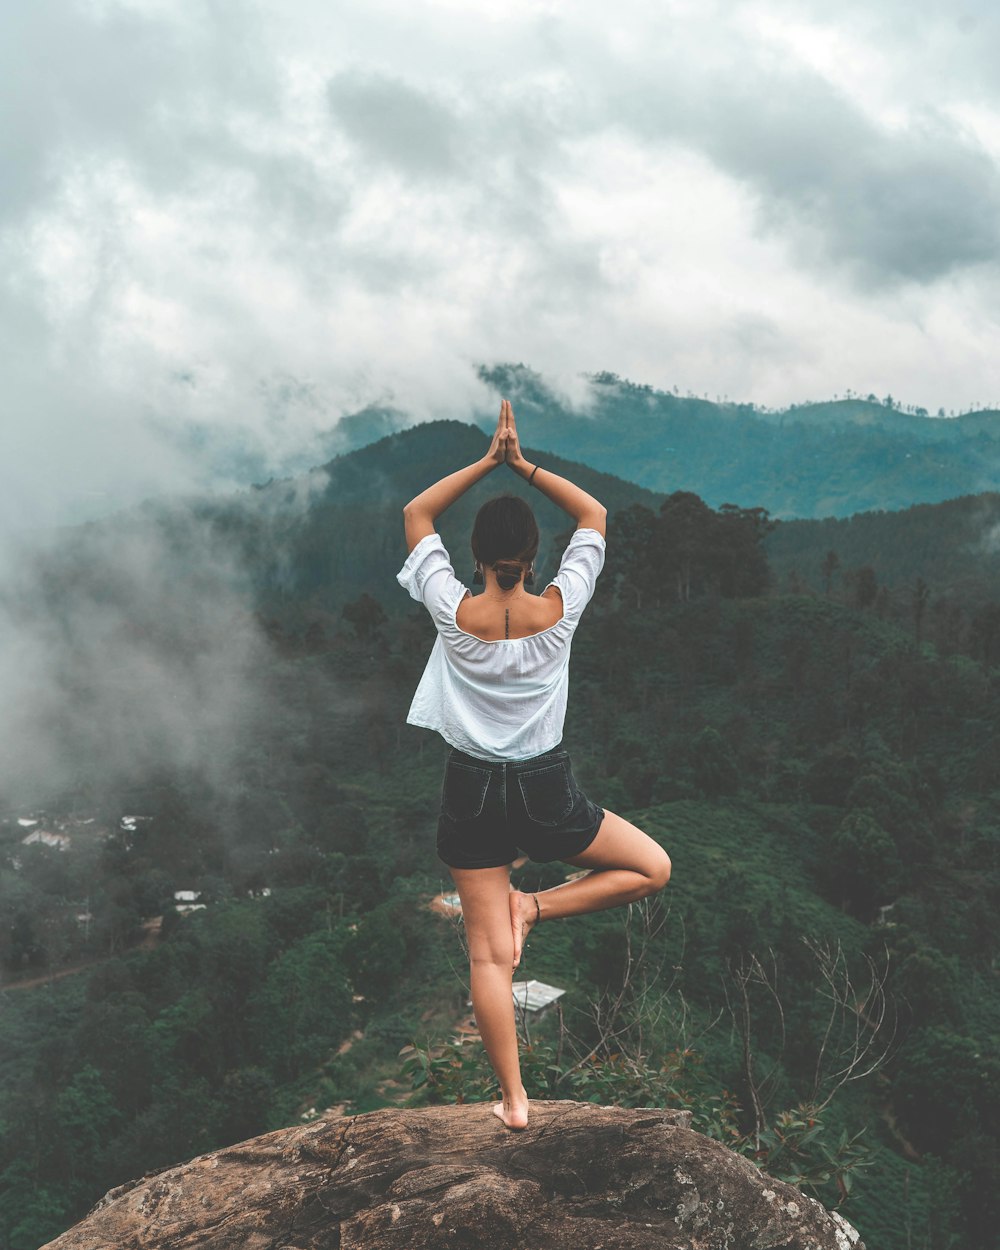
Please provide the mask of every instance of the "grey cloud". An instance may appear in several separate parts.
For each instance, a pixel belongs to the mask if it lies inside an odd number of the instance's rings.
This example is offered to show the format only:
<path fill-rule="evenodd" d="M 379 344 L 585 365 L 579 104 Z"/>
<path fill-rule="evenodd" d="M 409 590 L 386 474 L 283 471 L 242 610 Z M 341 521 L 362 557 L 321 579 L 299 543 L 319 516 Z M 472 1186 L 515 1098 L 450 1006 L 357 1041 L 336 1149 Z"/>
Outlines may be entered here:
<path fill-rule="evenodd" d="M 267 117 L 277 109 L 277 82 L 274 64 L 259 56 L 257 19 L 253 6 L 217 5 L 209 20 L 199 21 L 194 11 L 180 7 L 171 17 L 142 15 L 112 4 L 102 12 L 68 0 L 35 0 L 30 4 L 5 6 L 0 55 L 0 161 L 5 172 L 0 214 L 11 220 L 36 208 L 60 191 L 66 172 L 82 164 L 122 159 L 157 193 L 172 193 L 203 175 L 206 165 L 221 163 L 253 164 L 256 159 L 227 128 L 228 115 L 236 108 Z"/>
<path fill-rule="evenodd" d="M 802 228 L 800 259 L 847 265 L 865 282 L 933 281 L 963 266 L 996 261 L 1000 255 L 1000 177 L 993 161 L 944 117 L 927 112 L 904 130 L 890 132 L 877 125 L 823 79 L 801 71 L 776 70 L 747 57 L 737 75 L 687 68 L 638 93 L 620 93 L 610 101 L 613 111 L 644 137 L 687 145 L 706 153 L 724 170 L 749 184 L 761 198 L 760 224 L 793 236 Z M 810 258 L 808 251 L 819 242 L 821 254 Z"/>
<path fill-rule="evenodd" d="M 578 132 L 578 120 L 569 116 L 569 100 L 560 94 L 527 87 L 516 99 L 468 93 L 460 106 L 401 78 L 350 70 L 329 82 L 326 95 L 334 121 L 370 161 L 382 164 L 461 206 L 470 245 L 501 247 L 506 239 L 512 251 L 526 244 L 533 252 L 532 272 L 519 293 L 523 301 L 555 304 L 601 287 L 604 281 L 593 248 L 563 239 L 552 186 L 564 164 L 563 139 Z M 413 254 L 403 228 L 397 245 L 381 241 L 377 251 L 356 244 L 338 263 L 363 277 L 369 289 L 389 293 L 404 283 L 431 282 L 440 271 L 452 269 L 456 258 L 451 249 L 420 257 Z"/>
<path fill-rule="evenodd" d="M 458 171 L 461 130 L 458 120 L 448 107 L 432 95 L 397 79 L 353 70 L 338 75 L 328 85 L 327 96 L 332 115 L 348 136 L 373 158 L 396 167 L 407 174 L 432 177 L 451 174 Z"/>
<path fill-rule="evenodd" d="M 755 313 L 744 312 L 734 315 L 720 330 L 724 337 L 740 355 L 755 362 L 780 363 L 786 364 L 791 363 L 800 349 L 798 345 L 785 334 L 782 327 L 773 318 Z"/>

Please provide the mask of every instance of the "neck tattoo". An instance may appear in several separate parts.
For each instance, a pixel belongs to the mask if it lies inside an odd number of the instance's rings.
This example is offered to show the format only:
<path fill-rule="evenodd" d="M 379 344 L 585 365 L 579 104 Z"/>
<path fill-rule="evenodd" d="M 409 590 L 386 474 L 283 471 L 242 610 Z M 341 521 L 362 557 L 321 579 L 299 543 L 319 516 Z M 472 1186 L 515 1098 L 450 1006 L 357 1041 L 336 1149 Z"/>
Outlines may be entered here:
<path fill-rule="evenodd" d="M 505 608 L 505 639 L 509 638 L 509 608 Z"/>

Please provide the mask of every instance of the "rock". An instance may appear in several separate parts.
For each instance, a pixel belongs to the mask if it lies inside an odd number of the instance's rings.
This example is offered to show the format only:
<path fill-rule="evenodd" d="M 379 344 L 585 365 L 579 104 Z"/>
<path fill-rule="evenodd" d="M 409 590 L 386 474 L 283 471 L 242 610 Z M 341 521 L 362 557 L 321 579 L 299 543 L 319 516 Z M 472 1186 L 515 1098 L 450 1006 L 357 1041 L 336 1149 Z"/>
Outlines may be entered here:
<path fill-rule="evenodd" d="M 487 1103 L 414 1109 L 390 1108 L 278 1130 L 111 1189 L 86 1217 L 42 1250 L 335 1250 L 421 1250 L 441 1247 L 486 1250 L 828 1250 L 865 1250 L 852 1226 L 789 1185 L 772 1179 L 719 1143 L 690 1130 L 687 1112 L 658 1109 L 626 1109 L 569 1101 L 531 1101 L 529 1128 L 519 1132 L 506 1129 Z"/>

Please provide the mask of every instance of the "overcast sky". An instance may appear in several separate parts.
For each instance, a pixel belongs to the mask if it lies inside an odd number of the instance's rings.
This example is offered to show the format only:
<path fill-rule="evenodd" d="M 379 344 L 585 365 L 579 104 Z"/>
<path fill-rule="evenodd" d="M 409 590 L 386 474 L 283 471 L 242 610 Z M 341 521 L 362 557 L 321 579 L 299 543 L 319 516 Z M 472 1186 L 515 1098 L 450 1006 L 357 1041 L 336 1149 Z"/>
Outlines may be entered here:
<path fill-rule="evenodd" d="M 3 6 L 0 22 L 0 359 L 3 369 L 0 528 L 62 521 L 155 492 L 226 487 L 219 451 L 235 445 L 275 470 L 309 454 L 342 413 L 385 401 L 421 416 L 466 416 L 493 403 L 474 375 L 475 364 L 521 360 L 580 398 L 580 373 L 611 370 L 643 383 L 776 405 L 857 389 L 947 411 L 1000 401 L 1000 176 L 1000 43 L 995 5 L 866 3 L 534 0 L 28 0 Z"/>

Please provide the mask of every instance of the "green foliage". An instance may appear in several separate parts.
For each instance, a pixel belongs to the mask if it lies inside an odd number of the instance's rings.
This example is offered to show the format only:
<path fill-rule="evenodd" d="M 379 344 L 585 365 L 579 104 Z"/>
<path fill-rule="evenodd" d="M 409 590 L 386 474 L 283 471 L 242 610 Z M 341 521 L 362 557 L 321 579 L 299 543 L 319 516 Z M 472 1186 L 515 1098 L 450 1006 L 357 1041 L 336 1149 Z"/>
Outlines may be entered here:
<path fill-rule="evenodd" d="M 706 797 L 713 798 L 735 794 L 739 786 L 739 768 L 734 756 L 722 736 L 714 728 L 706 727 L 695 739 L 692 745 L 693 770 L 695 783 Z"/>
<path fill-rule="evenodd" d="M 863 1139 L 866 1131 L 863 1127 L 851 1136 L 844 1129 L 833 1146 L 826 1142 L 822 1110 L 807 1105 L 780 1112 L 772 1125 L 752 1140 L 754 1161 L 770 1174 L 809 1192 L 822 1195 L 832 1181 L 843 1199 L 851 1192 L 858 1169 L 872 1166 L 874 1161 L 871 1147 Z M 751 1139 L 743 1138 L 737 1147 L 743 1153 L 750 1153 Z"/>
<path fill-rule="evenodd" d="M 279 1081 L 289 1080 L 318 1060 L 350 1031 L 352 1011 L 352 990 L 343 968 L 345 950 L 349 944 L 344 933 L 310 933 L 298 941 L 269 964 L 262 986 L 249 996 L 247 1004 L 254 1035 L 253 1052 L 263 1056 L 267 1071 Z"/>
<path fill-rule="evenodd" d="M 742 509 L 726 503 L 716 512 L 694 493 L 682 491 L 667 496 L 656 513 L 638 503 L 616 515 L 614 523 L 624 541 L 611 554 L 599 592 L 604 600 L 615 593 L 636 606 L 686 601 L 711 589 L 728 598 L 746 597 L 761 593 L 768 583 L 768 570 L 762 542 L 773 526 L 764 509 Z"/>
<path fill-rule="evenodd" d="M 823 1109 L 805 1105 L 777 1113 L 772 1125 L 756 1136 L 740 1128 L 740 1104 L 730 1091 L 711 1092 L 701 1069 L 702 1058 L 690 1050 L 672 1052 L 657 1066 L 638 1066 L 622 1053 L 592 1054 L 571 1068 L 560 1062 L 558 1046 L 552 1043 L 535 1041 L 520 1048 L 522 1080 L 529 1099 L 563 1098 L 624 1107 L 671 1107 L 692 1112 L 692 1126 L 748 1157 L 771 1175 L 822 1197 L 833 1183 L 841 1199 L 849 1195 L 857 1170 L 873 1165 L 872 1149 L 863 1141 L 864 1128 L 851 1135 L 843 1130 L 834 1144 L 827 1143 Z M 481 1102 L 497 1097 L 495 1082 L 480 1041 L 454 1040 L 434 1049 L 411 1043 L 402 1050 L 401 1074 L 409 1080 L 413 1092 L 412 1105 Z"/>
<path fill-rule="evenodd" d="M 70 1176 L 74 1176 L 81 1160 L 97 1157 L 102 1151 L 106 1142 L 114 1133 L 123 1117 L 112 1091 L 107 1085 L 103 1074 L 96 1068 L 88 1064 L 77 1072 L 70 1083 L 57 1097 L 55 1103 L 55 1115 L 62 1127 L 62 1132 L 56 1149 L 62 1156 Z"/>
<path fill-rule="evenodd" d="M 5 1244 L 8 1250 L 36 1250 L 63 1232 L 72 1221 L 74 1202 L 72 1193 L 64 1183 L 54 1182 L 40 1186 L 34 1183 L 30 1163 L 26 1162 L 9 1165 L 0 1176 L 0 1225 L 7 1230 Z"/>
<path fill-rule="evenodd" d="M 868 810 L 850 810 L 837 827 L 830 844 L 830 875 L 834 896 L 839 895 L 854 913 L 865 919 L 872 919 L 878 906 L 893 899 L 901 881 L 902 865 L 893 840 Z"/>
<path fill-rule="evenodd" d="M 386 995 L 398 978 L 399 972 L 406 962 L 407 946 L 404 935 L 397 922 L 397 906 L 382 903 L 359 922 L 354 973 L 356 980 L 365 986 L 366 991 L 374 995 Z"/>
<path fill-rule="evenodd" d="M 529 1098 L 562 1098 L 628 1107 L 675 1104 L 681 1097 L 678 1084 L 687 1057 L 680 1053 L 669 1054 L 659 1066 L 639 1066 L 618 1052 L 602 1057 L 594 1053 L 572 1068 L 560 1063 L 556 1044 L 537 1040 L 520 1048 L 522 1081 Z M 432 1104 L 478 1102 L 495 1096 L 495 1081 L 480 1040 L 453 1040 L 436 1048 L 422 1047 L 412 1042 L 402 1049 L 401 1071 L 421 1101 Z"/>

